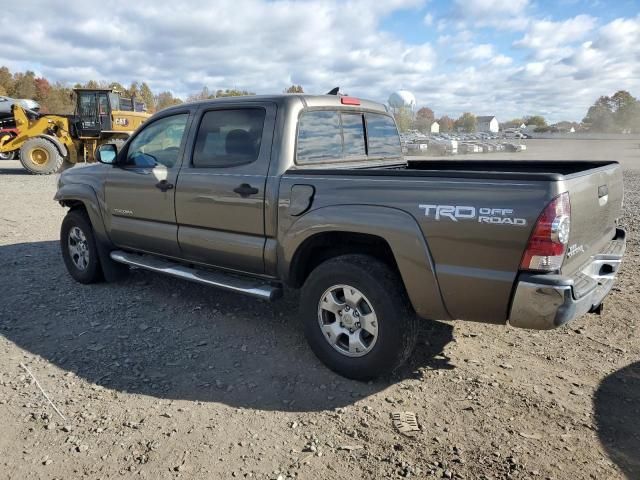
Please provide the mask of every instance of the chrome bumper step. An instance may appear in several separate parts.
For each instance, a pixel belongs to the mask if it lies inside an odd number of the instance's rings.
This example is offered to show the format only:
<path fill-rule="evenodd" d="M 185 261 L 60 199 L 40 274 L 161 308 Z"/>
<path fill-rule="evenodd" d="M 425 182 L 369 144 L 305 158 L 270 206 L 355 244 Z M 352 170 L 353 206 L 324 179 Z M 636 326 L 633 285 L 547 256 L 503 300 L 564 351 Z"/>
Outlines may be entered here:
<path fill-rule="evenodd" d="M 131 253 L 117 250 L 110 253 L 111 259 L 120 263 L 167 275 L 233 292 L 239 293 L 266 300 L 274 300 L 282 296 L 282 287 L 265 283 L 255 279 L 225 272 L 196 269 L 167 259 L 146 255 Z"/>

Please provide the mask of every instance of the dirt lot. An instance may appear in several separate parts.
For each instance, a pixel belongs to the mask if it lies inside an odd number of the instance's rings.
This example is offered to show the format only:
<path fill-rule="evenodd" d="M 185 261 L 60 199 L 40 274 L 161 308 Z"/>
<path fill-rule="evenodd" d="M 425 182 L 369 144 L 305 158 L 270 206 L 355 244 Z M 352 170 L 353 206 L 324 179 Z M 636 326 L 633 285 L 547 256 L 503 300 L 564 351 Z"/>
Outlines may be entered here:
<path fill-rule="evenodd" d="M 57 178 L 26 175 L 14 161 L 0 164 L 0 478 L 18 479 L 195 478 L 319 479 L 428 478 L 503 479 L 640 479 L 640 297 L 639 292 L 640 142 L 581 143 L 572 145 L 558 141 L 530 141 L 527 157 L 624 158 L 626 182 L 624 221 L 630 237 L 625 265 L 601 317 L 589 315 L 558 331 L 535 332 L 463 322 L 424 322 L 423 340 L 406 368 L 393 377 L 370 383 L 350 382 L 327 371 L 307 348 L 298 322 L 296 292 L 289 292 L 281 303 L 269 304 L 137 270 L 124 283 L 82 286 L 73 282 L 64 269 L 56 239 L 64 210 L 51 201 Z M 398 410 L 415 412 L 422 429 L 414 438 L 403 437 L 394 430 L 389 414 Z M 31 371 L 65 418 L 61 418 L 49 405 L 24 367 Z"/>

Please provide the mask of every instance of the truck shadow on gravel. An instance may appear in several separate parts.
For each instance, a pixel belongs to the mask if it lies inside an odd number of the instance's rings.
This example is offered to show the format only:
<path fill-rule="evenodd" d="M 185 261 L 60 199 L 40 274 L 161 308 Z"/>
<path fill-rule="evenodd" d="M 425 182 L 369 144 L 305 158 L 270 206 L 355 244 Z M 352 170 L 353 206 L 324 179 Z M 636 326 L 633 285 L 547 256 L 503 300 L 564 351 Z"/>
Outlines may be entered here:
<path fill-rule="evenodd" d="M 17 175 L 21 176 L 26 175 L 31 175 L 29 172 L 23 169 L 14 168 L 8 167 L 10 168 L 5 168 L 2 166 L 2 162 L 0 159 L 0 175 Z"/>
<path fill-rule="evenodd" d="M 601 383 L 594 397 L 595 416 L 600 440 L 610 457 L 631 480 L 640 479 L 640 362 L 636 362 L 606 377 Z"/>
<path fill-rule="evenodd" d="M 329 371 L 316 359 L 305 342 L 298 316 L 298 294 L 289 291 L 280 302 L 269 303 L 138 270 L 122 283 L 85 286 L 75 283 L 64 269 L 57 242 L 49 241 L 0 246 L 1 290 L 0 333 L 18 346 L 66 371 L 111 390 L 152 396 L 157 398 L 222 403 L 235 407 L 287 411 L 318 411 L 349 405 L 405 379 L 427 377 L 434 374 L 433 370 L 454 368 L 442 353 L 445 346 L 452 341 L 453 326 L 440 322 L 425 322 L 420 344 L 406 366 L 392 377 L 366 383 L 347 380 Z"/>

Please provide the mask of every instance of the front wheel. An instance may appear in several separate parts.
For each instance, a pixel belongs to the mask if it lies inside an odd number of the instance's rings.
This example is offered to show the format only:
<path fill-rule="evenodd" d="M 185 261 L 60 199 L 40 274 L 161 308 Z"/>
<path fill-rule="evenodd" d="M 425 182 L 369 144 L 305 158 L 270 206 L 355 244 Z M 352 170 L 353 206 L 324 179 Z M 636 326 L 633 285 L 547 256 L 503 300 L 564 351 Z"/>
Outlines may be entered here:
<path fill-rule="evenodd" d="M 404 363 L 413 350 L 417 336 L 417 317 L 410 307 L 400 278 L 393 270 L 375 258 L 364 255 L 343 255 L 324 262 L 310 274 L 303 287 L 301 297 L 301 310 L 306 338 L 314 352 L 322 362 L 339 374 L 352 379 L 365 380 L 389 373 Z"/>
<path fill-rule="evenodd" d="M 37 137 L 28 140 L 23 144 L 20 150 L 20 160 L 24 168 L 33 174 L 42 175 L 47 175 L 57 173 L 62 170 L 65 162 L 63 157 L 53 143 L 45 138 Z"/>
<path fill-rule="evenodd" d="M 77 281 L 84 284 L 89 284 L 101 281 L 103 277 L 93 232 L 90 221 L 84 211 L 72 210 L 67 213 L 62 223 L 60 241 L 63 259 L 66 267 L 70 275 Z"/>

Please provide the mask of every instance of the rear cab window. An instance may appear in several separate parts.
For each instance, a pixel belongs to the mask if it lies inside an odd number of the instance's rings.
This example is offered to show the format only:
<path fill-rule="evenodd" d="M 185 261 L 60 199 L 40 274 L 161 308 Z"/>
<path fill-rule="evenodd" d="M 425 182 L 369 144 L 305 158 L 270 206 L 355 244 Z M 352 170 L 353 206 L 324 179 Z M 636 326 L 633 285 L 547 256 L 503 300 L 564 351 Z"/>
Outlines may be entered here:
<path fill-rule="evenodd" d="M 310 110 L 302 113 L 298 125 L 298 132 L 296 150 L 296 163 L 300 165 L 356 161 L 363 162 L 374 160 L 397 159 L 402 156 L 400 140 L 394 120 L 390 116 L 380 113 L 337 110 Z"/>

